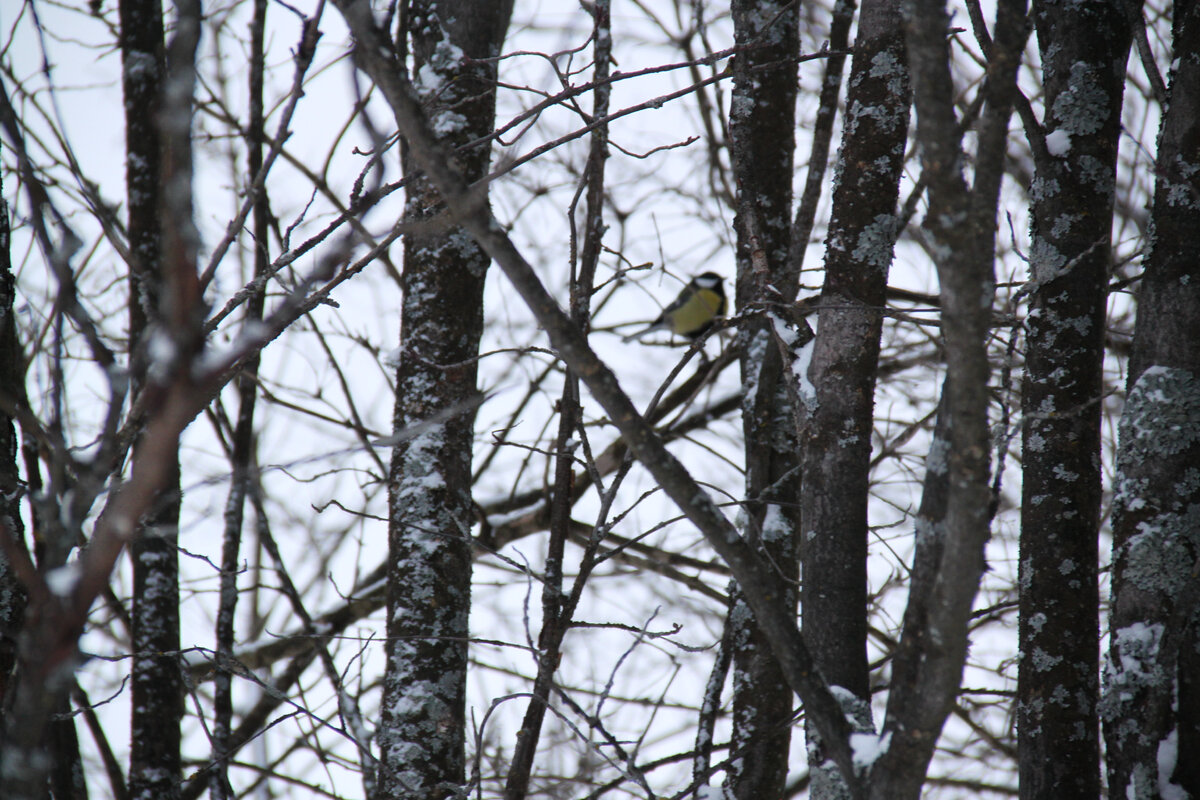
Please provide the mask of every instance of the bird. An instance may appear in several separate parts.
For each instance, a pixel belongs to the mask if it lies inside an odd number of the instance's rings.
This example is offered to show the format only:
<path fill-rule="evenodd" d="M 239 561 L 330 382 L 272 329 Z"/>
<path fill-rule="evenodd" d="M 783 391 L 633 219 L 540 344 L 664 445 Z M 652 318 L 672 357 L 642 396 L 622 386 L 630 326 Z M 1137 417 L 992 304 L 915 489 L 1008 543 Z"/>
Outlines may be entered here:
<path fill-rule="evenodd" d="M 709 330 L 718 318 L 724 317 L 727 311 L 727 301 L 723 286 L 723 278 L 715 272 L 707 271 L 692 278 L 679 294 L 648 327 L 622 338 L 625 343 L 657 330 L 669 330 L 674 334 L 694 340 Z"/>

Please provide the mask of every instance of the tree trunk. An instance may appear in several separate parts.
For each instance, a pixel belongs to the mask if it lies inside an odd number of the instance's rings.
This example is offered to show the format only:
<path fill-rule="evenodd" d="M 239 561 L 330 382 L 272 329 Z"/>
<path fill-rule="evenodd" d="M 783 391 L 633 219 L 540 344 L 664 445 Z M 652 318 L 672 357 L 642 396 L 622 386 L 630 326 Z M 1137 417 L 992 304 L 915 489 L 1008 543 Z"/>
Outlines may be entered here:
<path fill-rule="evenodd" d="M 176 459 L 167 486 L 131 544 L 134 585 L 132 601 L 131 739 L 129 786 L 132 800 L 179 797 L 181 779 L 180 722 L 185 708 L 180 658 L 178 560 L 179 474 Z M 122 0 L 120 8 L 126 141 L 126 188 L 130 253 L 129 292 L 130 345 L 134 396 L 145 384 L 145 343 L 151 327 L 160 319 L 161 283 L 160 267 L 161 141 L 158 122 L 159 100 L 165 69 L 163 14 L 160 0 Z"/>
<path fill-rule="evenodd" d="M 478 347 L 483 328 L 483 290 L 489 258 L 461 228 L 439 228 L 435 221 L 431 230 L 405 238 L 400 363 L 397 374 L 394 428 L 398 433 L 440 411 L 461 413 L 395 447 L 389 478 L 389 581 L 387 615 L 387 658 L 379 739 L 379 790 L 382 798 L 442 798 L 455 795 L 464 784 L 465 701 L 472 550 L 470 532 L 473 521 L 471 473 Z M 511 2 L 481 4 L 467 0 L 433 3 L 419 0 L 407 6 L 406 33 L 411 35 L 416 86 L 438 133 L 449 146 L 460 146 L 492 132 L 495 112 L 495 61 L 466 60 L 498 57 L 511 12 Z M 407 218 L 435 220 L 443 203 L 434 185 L 406 155 Z M 470 181 L 486 175 L 491 146 L 486 144 L 458 154 L 459 164 Z"/>
<path fill-rule="evenodd" d="M 1022 387 L 1023 449 L 1020 622 L 1021 659 L 1018 686 L 1018 723 L 1021 797 L 1028 799 L 1099 795 L 1098 654 L 1098 572 L 1097 532 L 1101 502 L 1100 441 L 1102 373 L 1114 184 L 1126 61 L 1131 39 L 1127 15 L 1119 5 L 1098 5 L 1087 14 L 1074 13 L 1055 3 L 1036 2 L 1033 13 L 1043 65 L 1048 148 L 1035 148 L 1036 175 L 1033 187 L 1030 311 L 1027 316 L 1025 380 Z"/>
<path fill-rule="evenodd" d="M 1144 266 L 1128 380 L 1128 395 L 1121 419 L 1113 507 L 1114 558 L 1110 645 L 1102 704 L 1110 796 L 1135 798 L 1200 796 L 1200 775 L 1194 758 L 1200 743 L 1200 713 L 1196 664 L 1198 589 L 1195 570 L 1200 552 L 1200 357 L 1200 227 L 1196 223 L 1197 197 L 1195 175 L 1200 166 L 1200 131 L 1194 123 L 1200 113 L 1200 2 L 1176 3 L 1173 35 L 1175 68 L 1160 131 L 1157 178 L 1152 215 L 1154 235 Z"/>
<path fill-rule="evenodd" d="M 788 272 L 798 48 L 798 17 L 795 5 L 771 0 L 739 0 L 732 4 L 736 43 L 749 46 L 736 56 L 730 121 L 732 160 L 737 189 L 737 306 L 741 309 L 779 298 L 795 298 L 798 277 Z M 778 572 L 787 589 L 776 601 L 794 617 L 798 594 L 795 584 L 798 571 L 800 460 L 794 408 L 785 382 L 792 379 L 771 339 L 772 322 L 759 316 L 740 330 L 739 338 L 744 344 L 741 366 L 743 384 L 758 388 L 743 398 L 746 474 L 745 537 Z M 729 615 L 733 670 L 732 767 L 727 771 L 726 790 L 737 800 L 779 797 L 787 780 L 793 694 L 742 593 L 733 585 Z"/>
<path fill-rule="evenodd" d="M 0 390 L 11 396 L 23 396 L 24 358 L 17 336 L 14 314 L 16 283 L 12 270 L 10 247 L 11 228 L 8 204 L 0 192 Z M 0 731 L 4 730 L 5 719 L 12 702 L 9 691 L 17 685 L 18 641 L 27 602 L 27 594 L 7 553 L 7 547 L 0 547 Z M 0 522 L 5 528 L 0 534 L 0 543 L 5 539 L 28 556 L 20 505 L 23 500 L 22 481 L 18 461 L 19 439 L 13 418 L 0 412 Z"/>
<path fill-rule="evenodd" d="M 900 221 L 896 214 L 911 98 L 898 0 L 866 0 L 862 7 L 851 68 L 846 117 L 829 229 L 818 328 L 808 374 L 815 396 L 808 402 L 802 504 L 804 539 L 803 630 L 824 676 L 850 693 L 843 698 L 858 730 L 871 730 L 867 635 L 868 498 L 875 383 L 888 274 Z M 808 726 L 809 755 L 814 778 L 813 797 L 844 797 L 845 786 L 833 764 L 826 761 L 812 727 Z"/>

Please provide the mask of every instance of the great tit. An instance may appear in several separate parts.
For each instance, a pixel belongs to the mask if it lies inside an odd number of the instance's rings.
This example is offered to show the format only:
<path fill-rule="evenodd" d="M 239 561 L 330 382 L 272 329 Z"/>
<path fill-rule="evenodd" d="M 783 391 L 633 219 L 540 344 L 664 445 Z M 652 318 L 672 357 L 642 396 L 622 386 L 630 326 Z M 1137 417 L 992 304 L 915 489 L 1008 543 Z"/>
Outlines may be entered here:
<path fill-rule="evenodd" d="M 727 301 L 724 290 L 722 276 L 710 271 L 692 278 L 680 293 L 649 326 L 622 339 L 627 342 L 657 330 L 668 330 L 677 335 L 695 339 L 710 329 L 718 318 L 724 317 L 727 311 Z"/>

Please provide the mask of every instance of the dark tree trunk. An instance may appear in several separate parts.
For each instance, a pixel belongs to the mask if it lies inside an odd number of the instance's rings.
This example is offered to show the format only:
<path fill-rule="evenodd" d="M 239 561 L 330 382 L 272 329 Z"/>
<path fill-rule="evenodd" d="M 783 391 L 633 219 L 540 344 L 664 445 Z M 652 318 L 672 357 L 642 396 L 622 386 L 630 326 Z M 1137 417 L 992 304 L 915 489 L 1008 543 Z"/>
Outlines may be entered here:
<path fill-rule="evenodd" d="M 23 396 L 24 359 L 15 324 L 14 309 L 16 282 L 11 268 L 10 239 L 11 230 L 8 205 L 0 192 L 0 393 L 10 398 Z M 10 690 L 17 685 L 18 641 L 27 602 L 27 593 L 17 577 L 14 565 L 6 554 L 6 546 L 0 546 L 0 732 L 4 729 L 5 718 L 11 703 Z M 25 531 L 19 505 L 25 500 L 18 461 L 19 439 L 13 418 L 7 414 L 0 414 L 0 524 L 6 529 L 0 532 L 0 543 L 6 539 L 10 546 L 26 551 Z"/>
<path fill-rule="evenodd" d="M 185 707 L 180 663 L 178 560 L 179 479 L 177 458 L 171 464 L 167 486 L 131 543 L 134 584 L 132 602 L 132 646 L 130 796 L 135 800 L 179 797 L 181 776 L 180 723 Z M 159 125 L 160 94 L 165 72 L 163 13 L 160 0 L 121 0 L 120 10 L 126 140 L 126 187 L 130 252 L 129 277 L 129 313 L 133 395 L 145 386 L 145 339 L 161 316 L 160 303 L 162 295 L 160 210 L 162 203 L 161 139 Z"/>
<path fill-rule="evenodd" d="M 472 546 L 471 464 L 478 347 L 483 328 L 483 290 L 489 258 L 464 230 L 451 228 L 405 237 L 401 352 L 393 427 L 399 432 L 440 411 L 461 411 L 442 424 L 395 447 L 389 479 L 389 581 L 387 619 L 387 661 L 378 741 L 380 750 L 379 791 L 384 798 L 444 798 L 460 791 L 464 782 L 465 703 Z M 511 2 L 481 4 L 467 0 L 433 3 L 419 0 L 408 5 L 407 32 L 411 37 L 416 86 L 435 128 L 449 146 L 459 146 L 492 132 L 495 112 L 496 62 L 476 60 L 498 57 L 511 12 Z M 433 183 L 406 157 L 407 217 L 434 219 L 443 208 Z M 486 175 L 491 150 L 486 144 L 458 154 L 459 166 L 470 181 Z"/>
<path fill-rule="evenodd" d="M 862 7 L 851 68 L 846 117 L 829 229 L 818 328 L 808 374 L 815 395 L 808 404 L 802 505 L 804 540 L 803 631 L 826 678 L 849 691 L 846 711 L 860 731 L 871 730 L 867 634 L 868 501 L 874 393 L 888 273 L 900 221 L 896 211 L 908 129 L 910 89 L 898 0 L 866 0 Z M 814 797 L 844 796 L 844 784 L 834 765 L 826 760 L 812 726 L 808 728 Z"/>
<path fill-rule="evenodd" d="M 1053 2 L 1034 2 L 1033 13 L 1042 61 L 1046 113 L 1043 123 L 1050 149 L 1035 148 L 1036 175 L 1033 186 L 1030 311 L 1027 316 L 1025 377 L 1022 389 L 1023 461 L 1020 556 L 1020 660 L 1018 688 L 1019 769 L 1022 798 L 1099 797 L 1098 650 L 1098 526 L 1101 500 L 1100 437 L 1102 370 L 1115 173 L 1126 62 L 1131 40 L 1128 19 L 1121 4 L 1096 4 L 1083 11 Z"/>
<path fill-rule="evenodd" d="M 796 297 L 798 277 L 788 272 L 798 48 L 800 43 L 796 5 L 772 0 L 738 0 L 732 4 L 736 43 L 748 46 L 735 57 L 733 97 L 730 123 L 733 167 L 737 188 L 737 308 Z M 746 538 L 778 572 L 787 589 L 776 601 L 794 616 L 798 594 L 795 586 L 798 570 L 800 460 L 794 408 L 788 392 L 783 359 L 771 340 L 772 322 L 760 316 L 739 331 L 745 346 L 741 363 L 743 384 L 758 388 L 743 399 L 746 471 Z M 793 694 L 742 593 L 735 586 L 732 592 L 729 623 L 734 672 L 732 751 L 735 757 L 727 774 L 726 789 L 738 800 L 780 797 L 787 778 Z"/>
<path fill-rule="evenodd" d="M 1195 755 L 1200 747 L 1200 680 L 1197 676 L 1197 607 L 1200 596 L 1195 570 L 1200 553 L 1200 351 L 1200 230 L 1197 220 L 1198 197 L 1195 178 L 1200 161 L 1200 2 L 1176 3 L 1173 35 L 1175 68 L 1160 131 L 1152 221 L 1154 233 L 1144 266 L 1128 380 L 1128 394 L 1120 425 L 1113 511 L 1114 551 L 1110 648 L 1101 707 L 1107 751 L 1109 794 L 1113 797 L 1147 798 L 1163 796 L 1172 783 L 1172 796 L 1200 797 L 1200 776 Z"/>

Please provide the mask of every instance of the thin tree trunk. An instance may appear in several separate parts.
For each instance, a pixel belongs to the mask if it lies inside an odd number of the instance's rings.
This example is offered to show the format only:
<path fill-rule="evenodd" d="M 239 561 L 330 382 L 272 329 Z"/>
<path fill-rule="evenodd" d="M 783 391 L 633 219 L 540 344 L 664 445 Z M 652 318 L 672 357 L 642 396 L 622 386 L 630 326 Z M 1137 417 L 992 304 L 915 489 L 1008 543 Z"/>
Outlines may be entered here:
<path fill-rule="evenodd" d="M 179 473 L 175 458 L 164 490 L 131 544 L 134 586 L 132 601 L 132 646 L 130 792 L 134 800 L 179 797 L 181 779 L 180 732 L 184 696 L 180 661 L 178 561 Z M 162 199 L 161 141 L 158 116 L 165 66 L 163 15 L 160 0 L 123 0 L 119 3 L 125 104 L 128 226 L 131 261 L 129 265 L 129 305 L 131 362 L 137 365 L 133 371 L 132 393 L 135 397 L 145 384 L 145 344 L 151 328 L 161 317 L 161 238 L 159 216 Z"/>
<path fill-rule="evenodd" d="M 559 428 L 555 442 L 555 471 L 549 511 L 549 536 L 542 588 L 542 626 L 538 641 L 538 667 L 529 704 L 522 721 L 504 791 L 506 800 L 523 800 L 527 795 L 541 731 L 554 687 L 554 676 L 563 657 L 562 646 L 594 557 L 595 547 L 590 543 L 569 596 L 563 589 L 565 545 L 573 522 L 571 515 L 574 499 L 576 448 L 569 442 L 583 436 L 578 376 L 567 370 L 558 406 Z M 608 125 L 601 125 L 593 130 L 584 180 L 586 185 L 585 226 L 582 250 L 578 263 L 572 254 L 570 317 L 584 331 L 590 326 L 590 303 L 604 235 L 605 166 L 608 158 Z M 608 115 L 611 87 L 606 83 L 612 63 L 611 9 L 609 0 L 597 0 L 592 9 L 595 94 L 591 116 L 598 120 Z M 575 204 L 568 210 L 574 244 Z"/>
<path fill-rule="evenodd" d="M 735 59 L 730 125 L 733 168 L 737 191 L 737 308 L 796 296 L 798 275 L 789 273 L 790 228 L 799 29 L 796 5 L 772 0 L 739 0 L 732 4 L 736 43 L 746 47 Z M 796 415 L 786 384 L 792 378 L 772 340 L 772 321 L 759 316 L 738 332 L 743 344 L 741 366 L 743 384 L 757 388 L 743 399 L 746 472 L 746 538 L 778 572 L 785 590 L 775 601 L 794 616 L 798 597 L 800 450 L 795 423 Z M 726 788 L 735 799 L 746 800 L 781 796 L 787 778 L 793 700 L 791 690 L 737 583 L 731 585 L 730 633 L 733 667 L 733 725 L 731 747 L 735 756 L 727 773 Z"/>
<path fill-rule="evenodd" d="M 918 524 L 915 563 L 882 735 L 887 748 L 872 768 L 870 797 L 879 800 L 914 800 L 919 796 L 936 743 L 959 690 L 968 643 L 968 624 L 984 566 L 984 550 L 990 526 L 988 401 L 990 371 L 986 348 L 994 283 L 993 267 L 997 209 L 1017 67 L 1026 38 L 1024 0 L 1002 0 L 997 5 L 995 40 L 989 50 L 988 80 L 983 87 L 985 106 L 979 124 L 973 186 L 969 190 L 961 172 L 964 156 L 962 134 L 954 107 L 955 91 L 949 67 L 946 8 L 936 0 L 904 0 L 902 5 L 924 179 L 930 198 L 922 229 L 937 257 L 947 375 L 938 421 L 945 417 L 945 459 L 929 459 L 925 491 L 946 494 L 927 525 Z"/>
<path fill-rule="evenodd" d="M 20 506 L 24 499 L 18 457 L 20 442 L 12 416 L 0 412 L 0 523 L 4 528 L 0 533 L 0 731 L 4 731 L 4 722 L 12 701 L 9 693 L 17 684 L 18 642 L 28 598 L 6 551 L 9 546 L 19 549 L 29 558 Z M 11 269 L 9 208 L 0 191 L 0 391 L 7 401 L 23 396 L 24 358 L 17 334 L 14 315 L 16 281 Z M 4 180 L 0 177 L 0 189 Z"/>
<path fill-rule="evenodd" d="M 224 666 L 234 658 L 241 545 L 244 537 L 244 514 L 247 497 L 259 480 L 251 472 L 256 463 L 255 412 L 258 390 L 259 353 L 248 358 L 234 382 L 238 400 L 238 412 L 232 435 L 230 456 L 232 477 L 224 511 L 219 601 L 215 635 L 218 670 L 215 680 L 211 749 L 213 767 L 210 782 L 212 800 L 222 800 L 235 796 L 228 774 L 233 726 L 233 671 Z M 263 165 L 263 150 L 265 142 L 263 97 L 264 47 L 267 7 L 267 0 L 254 0 L 249 36 L 248 90 L 247 177 L 257 185 L 253 198 L 252 258 L 254 278 L 265 280 L 270 262 L 268 251 L 270 213 L 263 188 L 257 177 Z M 243 326 L 261 325 L 265 303 L 265 284 L 247 299 Z"/>

